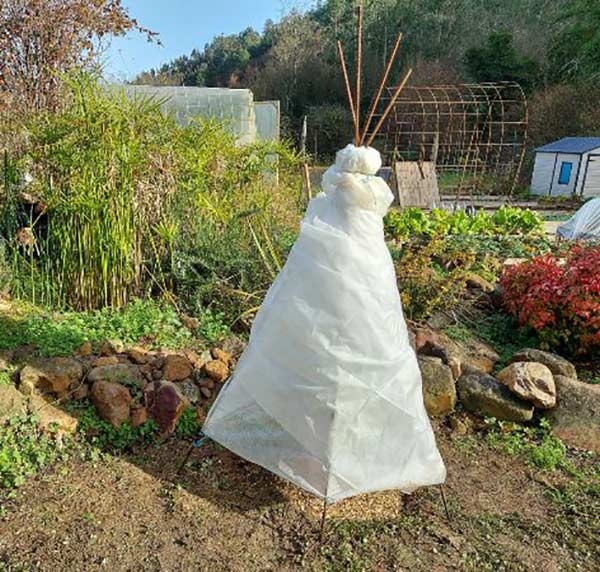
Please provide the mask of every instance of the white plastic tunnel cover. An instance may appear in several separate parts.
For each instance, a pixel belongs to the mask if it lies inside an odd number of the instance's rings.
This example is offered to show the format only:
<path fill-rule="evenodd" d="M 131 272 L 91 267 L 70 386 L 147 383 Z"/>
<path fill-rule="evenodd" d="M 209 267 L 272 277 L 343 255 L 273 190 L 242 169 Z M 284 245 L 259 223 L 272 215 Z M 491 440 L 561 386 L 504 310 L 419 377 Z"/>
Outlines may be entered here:
<path fill-rule="evenodd" d="M 588 201 L 576 212 L 574 216 L 562 225 L 558 227 L 557 232 L 561 237 L 572 240 L 600 240 L 600 197 Z"/>

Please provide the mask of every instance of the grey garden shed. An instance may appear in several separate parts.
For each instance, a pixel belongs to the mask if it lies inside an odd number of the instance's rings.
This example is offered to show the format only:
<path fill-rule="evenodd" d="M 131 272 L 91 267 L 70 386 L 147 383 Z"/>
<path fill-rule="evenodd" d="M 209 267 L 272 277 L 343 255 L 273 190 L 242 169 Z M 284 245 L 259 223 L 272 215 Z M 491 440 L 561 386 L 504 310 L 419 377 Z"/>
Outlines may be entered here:
<path fill-rule="evenodd" d="M 587 197 L 593 197 L 600 196 L 600 137 L 566 137 L 536 149 L 535 163 L 531 187 L 531 193 L 539 195 L 561 196 L 576 195 Z"/>

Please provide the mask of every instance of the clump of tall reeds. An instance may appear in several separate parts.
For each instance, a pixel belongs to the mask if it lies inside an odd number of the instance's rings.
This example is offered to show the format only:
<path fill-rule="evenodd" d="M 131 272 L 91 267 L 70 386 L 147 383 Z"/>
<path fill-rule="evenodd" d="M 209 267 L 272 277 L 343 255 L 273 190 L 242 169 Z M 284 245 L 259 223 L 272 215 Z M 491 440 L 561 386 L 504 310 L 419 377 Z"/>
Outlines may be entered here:
<path fill-rule="evenodd" d="M 285 254 L 289 240 L 280 238 L 293 231 L 296 214 L 293 191 L 266 176 L 277 154 L 282 172 L 296 160 L 285 147 L 269 145 L 238 146 L 222 126 L 210 121 L 198 121 L 184 128 L 160 111 L 160 101 L 139 98 L 129 99 L 121 92 L 103 87 L 93 75 L 75 74 L 65 80 L 67 104 L 53 113 L 41 113 L 20 124 L 27 132 L 27 146 L 17 152 L 6 151 L 0 229 L 6 243 L 13 274 L 12 294 L 48 305 L 84 309 L 124 305 L 133 297 L 159 292 L 192 308 L 206 305 L 215 292 L 229 289 L 243 303 L 235 312 L 250 304 L 248 296 L 266 287 Z M 19 181 L 18 172 L 30 171 L 33 180 L 25 188 Z"/>

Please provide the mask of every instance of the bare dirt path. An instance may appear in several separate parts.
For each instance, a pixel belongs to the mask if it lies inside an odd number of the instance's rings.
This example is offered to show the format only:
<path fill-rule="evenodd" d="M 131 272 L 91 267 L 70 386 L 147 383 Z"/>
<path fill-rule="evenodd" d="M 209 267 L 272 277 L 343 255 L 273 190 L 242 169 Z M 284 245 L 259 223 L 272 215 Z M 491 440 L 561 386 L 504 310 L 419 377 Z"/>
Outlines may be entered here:
<path fill-rule="evenodd" d="M 422 490 L 408 497 L 394 491 L 348 500 L 330 508 L 324 545 L 318 545 L 319 501 L 228 452 L 211 445 L 195 452 L 180 475 L 175 474 L 188 444 L 175 438 L 127 457 L 83 461 L 74 459 L 28 481 L 4 507 L 0 521 L 0 571 L 88 572 L 95 571 L 289 571 L 293 570 L 438 572 L 445 571 L 499 572 L 506 571 L 599 571 L 600 552 L 593 533 L 598 523 L 599 499 L 562 471 L 540 472 L 523 459 L 492 450 L 479 434 L 471 433 L 457 438 L 445 424 L 435 428 L 450 473 L 446 490 L 453 520 L 447 523 L 437 488 Z"/>

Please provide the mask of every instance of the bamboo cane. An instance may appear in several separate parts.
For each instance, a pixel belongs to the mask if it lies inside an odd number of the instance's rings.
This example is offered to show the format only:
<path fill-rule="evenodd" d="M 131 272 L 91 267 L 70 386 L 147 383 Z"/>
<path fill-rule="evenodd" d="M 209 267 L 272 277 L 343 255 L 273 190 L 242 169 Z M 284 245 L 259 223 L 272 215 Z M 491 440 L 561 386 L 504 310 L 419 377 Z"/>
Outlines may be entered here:
<path fill-rule="evenodd" d="M 395 103 L 406 84 L 412 73 L 412 69 L 409 69 L 401 83 L 397 88 L 392 97 L 388 105 L 383 114 L 376 125 L 373 132 L 367 141 L 366 146 L 369 147 L 372 143 L 381 128 L 387 117 L 393 108 Z"/>
<path fill-rule="evenodd" d="M 363 25 L 363 13 L 362 0 L 359 0 L 357 11 L 358 20 L 357 41 L 357 62 L 356 85 L 356 101 L 355 108 L 356 112 L 355 135 L 355 145 L 359 146 L 361 141 L 360 126 L 360 110 L 361 94 L 362 72 L 362 47 Z"/>
<path fill-rule="evenodd" d="M 337 44 L 338 54 L 340 61 L 346 89 L 348 99 L 356 134 L 356 132 L 358 123 L 357 119 L 356 112 L 354 105 L 353 95 L 351 90 L 349 78 L 347 70 L 346 63 L 342 46 L 341 41 L 338 40 Z"/>
<path fill-rule="evenodd" d="M 360 143 L 363 144 L 366 137 L 374 115 L 378 106 L 390 72 L 393 66 L 403 35 L 402 33 L 399 33 L 389 59 L 385 70 L 380 82 L 378 90 L 372 102 L 364 128 L 362 134 Z"/>

